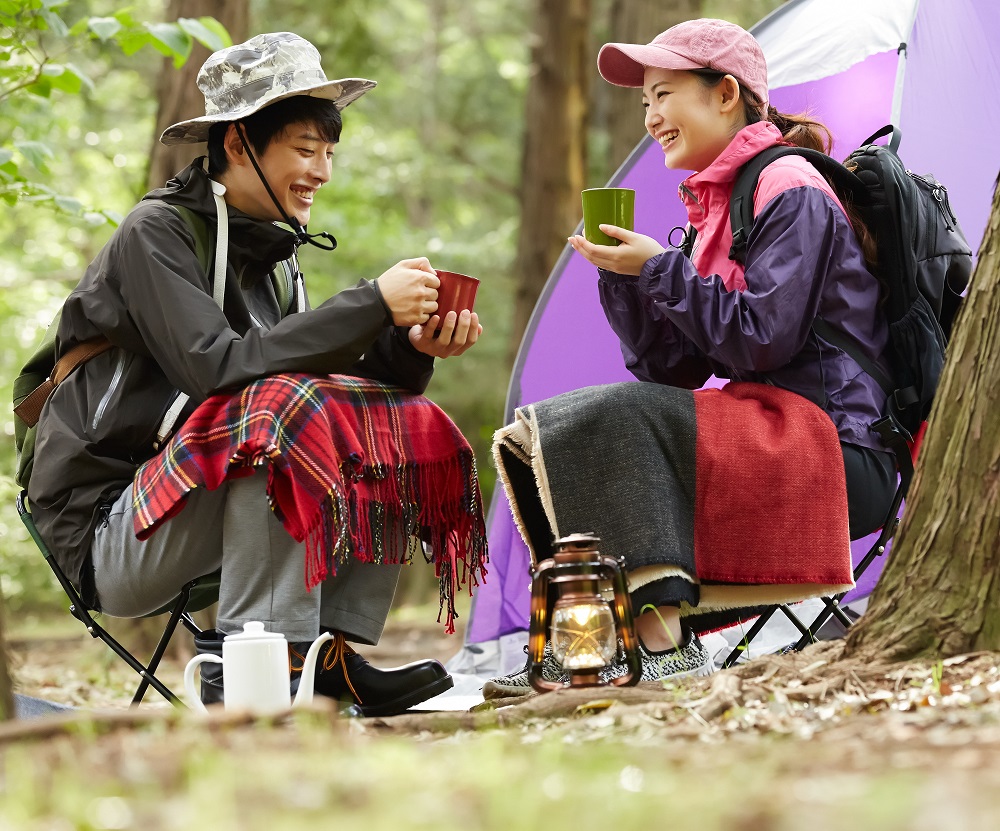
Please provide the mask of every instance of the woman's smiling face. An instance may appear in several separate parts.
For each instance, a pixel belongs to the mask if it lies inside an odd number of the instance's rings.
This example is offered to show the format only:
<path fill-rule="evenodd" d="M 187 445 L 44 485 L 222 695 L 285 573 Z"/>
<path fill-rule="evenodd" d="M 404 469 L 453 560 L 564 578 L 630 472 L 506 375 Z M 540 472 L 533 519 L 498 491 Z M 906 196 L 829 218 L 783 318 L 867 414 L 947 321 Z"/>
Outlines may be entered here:
<path fill-rule="evenodd" d="M 662 146 L 666 168 L 699 171 L 710 165 L 728 145 L 735 133 L 731 107 L 726 107 L 722 90 L 726 85 L 724 81 L 711 88 L 707 87 L 692 72 L 646 67 L 644 76 L 643 103 L 646 110 L 645 125 L 648 132 Z"/>

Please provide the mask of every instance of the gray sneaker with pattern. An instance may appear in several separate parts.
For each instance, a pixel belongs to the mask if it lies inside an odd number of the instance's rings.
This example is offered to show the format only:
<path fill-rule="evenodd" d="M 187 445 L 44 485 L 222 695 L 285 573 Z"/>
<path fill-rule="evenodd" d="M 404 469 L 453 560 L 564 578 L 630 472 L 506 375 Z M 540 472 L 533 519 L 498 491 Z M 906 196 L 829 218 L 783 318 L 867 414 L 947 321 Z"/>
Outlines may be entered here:
<path fill-rule="evenodd" d="M 649 651 L 639 640 L 639 649 L 642 669 L 640 681 L 660 681 L 670 678 L 682 678 L 694 676 L 706 676 L 714 673 L 714 665 L 708 651 L 694 632 L 688 630 L 686 641 L 679 647 L 657 652 Z M 626 674 L 628 665 L 623 662 L 612 665 L 601 673 L 601 680 L 606 682 Z"/>
<path fill-rule="evenodd" d="M 524 668 L 508 675 L 492 679 L 485 683 L 482 690 L 485 700 L 527 695 L 535 692 L 528 679 L 528 661 Z M 542 670 L 542 677 L 547 681 L 558 681 L 564 683 L 569 681 L 568 673 L 564 672 L 560 663 L 555 659 L 550 641 L 546 643 L 543 655 Z"/>
<path fill-rule="evenodd" d="M 670 678 L 682 678 L 694 676 L 706 676 L 714 673 L 714 666 L 709 653 L 695 633 L 688 631 L 686 640 L 679 648 L 655 652 L 647 650 L 640 641 L 639 646 L 642 668 L 640 681 L 660 681 Z M 527 695 L 535 691 L 529 683 L 527 665 L 521 670 L 486 682 L 482 688 L 486 700 Z M 542 667 L 542 675 L 545 680 L 568 683 L 569 676 L 554 657 L 550 643 L 546 643 Z M 620 661 L 600 673 L 602 681 L 606 683 L 627 673 L 627 664 Z"/>

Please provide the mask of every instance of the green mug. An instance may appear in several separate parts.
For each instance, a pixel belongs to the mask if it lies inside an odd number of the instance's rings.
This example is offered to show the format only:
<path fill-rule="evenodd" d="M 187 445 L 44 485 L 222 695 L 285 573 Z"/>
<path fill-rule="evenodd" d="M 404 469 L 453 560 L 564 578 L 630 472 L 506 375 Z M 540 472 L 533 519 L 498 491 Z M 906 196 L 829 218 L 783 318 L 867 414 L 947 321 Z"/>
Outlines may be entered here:
<path fill-rule="evenodd" d="M 607 235 L 600 230 L 600 224 L 609 224 L 633 231 L 635 190 L 625 188 L 594 188 L 582 191 L 584 227 L 584 236 L 590 242 L 595 244 L 617 246 L 620 241 Z"/>

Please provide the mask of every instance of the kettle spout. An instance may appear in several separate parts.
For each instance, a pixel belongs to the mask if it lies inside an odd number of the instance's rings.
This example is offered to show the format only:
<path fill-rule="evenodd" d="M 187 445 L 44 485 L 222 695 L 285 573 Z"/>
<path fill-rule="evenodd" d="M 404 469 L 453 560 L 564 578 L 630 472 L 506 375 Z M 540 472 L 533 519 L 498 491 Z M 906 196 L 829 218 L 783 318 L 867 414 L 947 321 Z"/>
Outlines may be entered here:
<path fill-rule="evenodd" d="M 334 639 L 334 634 L 327 632 L 320 635 L 311 645 L 305 657 L 301 673 L 298 691 L 292 706 L 297 707 L 312 703 L 314 691 L 315 667 L 320 648 L 324 642 Z"/>

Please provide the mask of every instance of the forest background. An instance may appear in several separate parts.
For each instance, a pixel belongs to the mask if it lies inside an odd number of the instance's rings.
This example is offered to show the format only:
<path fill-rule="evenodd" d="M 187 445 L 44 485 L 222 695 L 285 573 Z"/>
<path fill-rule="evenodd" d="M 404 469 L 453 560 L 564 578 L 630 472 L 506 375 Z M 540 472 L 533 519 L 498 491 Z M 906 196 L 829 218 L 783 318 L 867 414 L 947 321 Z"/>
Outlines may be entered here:
<path fill-rule="evenodd" d="M 136 0 L 125 13 L 116 1 L 0 0 L 0 17 L 42 13 L 37 46 L 12 26 L 0 31 L 0 374 L 6 389 L 64 298 L 124 215 L 147 190 L 187 162 L 165 157 L 155 143 L 165 114 L 200 115 L 204 104 L 192 81 L 198 66 L 226 33 L 211 26 L 161 27 L 162 23 L 214 14 L 237 42 L 258 32 L 291 30 L 316 44 L 329 77 L 361 76 L 378 80 L 378 89 L 345 112 L 345 132 L 335 155 L 333 176 L 314 207 L 311 230 L 335 233 L 340 245 L 334 254 L 306 247 L 301 256 L 314 305 L 362 278 L 373 278 L 401 258 L 426 255 L 436 267 L 472 274 L 482 280 L 477 306 L 486 332 L 480 344 L 462 359 L 440 362 L 428 395 L 448 411 L 475 447 L 487 504 L 495 482 L 488 442 L 501 423 L 509 375 L 530 312 L 568 236 L 580 221 L 579 189 L 605 184 L 643 135 L 639 93 L 605 85 L 596 73 L 596 51 L 607 40 L 645 42 L 674 22 L 695 16 L 720 16 L 748 27 L 781 4 L 779 0 L 346 0 L 331 4 L 290 0 Z M 0 588 L 13 617 L 64 605 L 51 577 L 15 515 L 13 415 L 0 414 Z M 50 67 L 28 91 L 13 70 L 28 54 Z M 419 603 L 434 590 L 432 574 L 420 568 L 404 597 Z M 72 28 L 64 31 L 46 9 Z"/>

